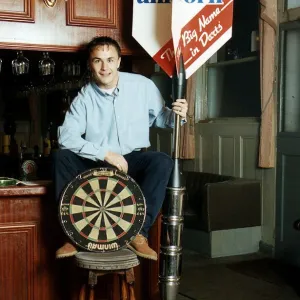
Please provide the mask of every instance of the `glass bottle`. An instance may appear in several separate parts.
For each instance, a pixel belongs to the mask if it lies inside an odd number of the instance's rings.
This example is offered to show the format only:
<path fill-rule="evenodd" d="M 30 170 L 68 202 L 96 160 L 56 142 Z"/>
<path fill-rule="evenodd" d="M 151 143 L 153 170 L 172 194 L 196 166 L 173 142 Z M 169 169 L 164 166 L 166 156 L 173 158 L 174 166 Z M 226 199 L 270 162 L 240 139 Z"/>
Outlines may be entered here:
<path fill-rule="evenodd" d="M 29 60 L 23 55 L 23 51 L 18 51 L 17 54 L 17 58 L 12 61 L 12 70 L 13 74 L 19 76 L 17 75 L 22 75 L 30 73 L 29 72 Z"/>
<path fill-rule="evenodd" d="M 75 70 L 75 76 L 79 77 L 81 73 L 81 67 L 80 62 L 79 60 L 76 64 L 75 68 L 76 72 Z"/>

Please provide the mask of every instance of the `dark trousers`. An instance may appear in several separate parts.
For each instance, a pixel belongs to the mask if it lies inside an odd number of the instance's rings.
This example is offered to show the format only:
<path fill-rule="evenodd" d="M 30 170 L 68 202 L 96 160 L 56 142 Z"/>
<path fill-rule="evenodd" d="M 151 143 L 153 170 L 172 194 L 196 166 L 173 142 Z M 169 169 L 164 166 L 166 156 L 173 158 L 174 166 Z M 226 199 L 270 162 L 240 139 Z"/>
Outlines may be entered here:
<path fill-rule="evenodd" d="M 128 163 L 128 175 L 132 177 L 139 185 L 145 197 L 147 209 L 144 225 L 140 233 L 146 237 L 148 236 L 148 231 L 155 221 L 164 201 L 165 193 L 169 178 L 173 168 L 173 160 L 166 154 L 161 152 L 145 151 L 133 151 L 133 152 L 124 156 L 124 157 Z M 79 174 L 91 168 L 102 167 L 113 167 L 105 162 L 96 162 L 88 159 L 84 159 L 69 150 L 58 150 L 53 155 L 53 172 L 55 188 L 55 194 L 57 201 L 59 201 L 62 193 L 67 184 L 75 178 Z"/>

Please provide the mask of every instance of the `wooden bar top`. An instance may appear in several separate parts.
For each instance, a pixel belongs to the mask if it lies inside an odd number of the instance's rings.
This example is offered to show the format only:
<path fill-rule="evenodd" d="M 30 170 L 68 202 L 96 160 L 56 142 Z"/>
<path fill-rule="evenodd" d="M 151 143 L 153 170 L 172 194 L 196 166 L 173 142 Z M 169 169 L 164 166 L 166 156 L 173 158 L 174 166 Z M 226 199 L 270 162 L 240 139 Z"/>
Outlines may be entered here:
<path fill-rule="evenodd" d="M 34 182 L 38 184 L 36 185 L 23 185 L 21 184 L 3 187 L 0 187 L 0 197 L 4 197 L 27 196 L 31 196 L 46 195 L 48 189 L 52 182 L 50 181 L 36 181 Z"/>

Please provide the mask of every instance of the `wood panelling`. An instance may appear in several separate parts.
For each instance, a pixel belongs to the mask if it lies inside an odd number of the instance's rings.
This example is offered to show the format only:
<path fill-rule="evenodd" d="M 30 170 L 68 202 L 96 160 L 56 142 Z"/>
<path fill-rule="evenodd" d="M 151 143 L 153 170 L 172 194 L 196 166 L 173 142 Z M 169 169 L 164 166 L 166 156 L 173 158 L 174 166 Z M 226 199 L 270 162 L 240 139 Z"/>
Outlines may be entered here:
<path fill-rule="evenodd" d="M 195 125 L 196 158 L 193 160 L 183 160 L 185 170 L 205 172 L 253 179 L 262 179 L 262 170 L 257 167 L 259 135 L 259 123 L 254 119 L 245 120 L 244 122 L 222 120 L 209 123 L 199 123 Z M 150 133 L 151 150 L 161 151 L 170 155 L 172 147 L 172 129 L 167 129 L 151 128 Z"/>
<path fill-rule="evenodd" d="M 240 156 L 241 160 L 240 167 L 240 175 L 241 177 L 250 178 L 256 178 L 255 170 L 256 169 L 252 167 L 255 166 L 257 162 L 257 155 L 253 155 L 253 150 L 258 148 L 258 141 L 256 137 L 255 136 L 249 137 L 245 136 L 240 139 Z"/>
<path fill-rule="evenodd" d="M 0 225 L 0 291 L 1 289 L 0 298 L 4 300 L 25 299 L 37 299 L 37 289 L 36 287 L 38 278 L 35 276 L 37 264 L 35 260 L 38 256 L 37 249 L 37 224 L 23 223 L 25 224 L 7 225 Z"/>
<path fill-rule="evenodd" d="M 62 270 L 55 260 L 55 251 L 61 243 L 61 235 L 57 220 L 57 213 L 54 201 L 50 197 L 46 197 L 47 187 L 10 187 L 11 192 L 6 188 L 1 188 L 0 199 L 0 278 L 0 300 L 30 300 L 41 299 L 45 300 L 62 299 L 59 295 L 63 289 L 57 279 Z"/>
<path fill-rule="evenodd" d="M 67 25 L 78 26 L 97 27 L 117 29 L 117 19 L 118 5 L 117 0 L 105 0 L 101 1 L 93 0 L 86 1 L 78 0 L 69 0 L 66 2 L 67 10 Z"/>
<path fill-rule="evenodd" d="M 222 120 L 209 123 L 200 123 L 195 126 L 196 134 L 196 150 L 197 154 L 192 168 L 196 171 L 206 172 L 260 180 L 262 177 L 262 170 L 257 167 L 258 160 L 259 127 L 259 123 L 254 119 L 240 121 L 232 119 L 234 120 Z"/>
<path fill-rule="evenodd" d="M 108 0 L 94 1 L 78 0 L 58 1 L 54 7 L 47 7 L 43 1 L 35 0 L 26 0 L 31 5 L 35 4 L 35 24 L 31 24 L 23 23 L 21 27 L 19 22 L 7 22 L 7 19 L 0 21 L 0 48 L 7 49 L 35 50 L 42 51 L 61 51 L 68 52 L 80 50 L 89 41 L 96 36 L 107 35 L 117 40 L 120 44 L 123 55 L 140 54 L 145 55 L 145 53 L 132 36 L 132 16 L 133 0 Z M 30 10 L 33 12 L 33 5 Z"/>
<path fill-rule="evenodd" d="M 13 1 L 9 0 L 3 0 L 1 1 L 0 2 L 0 21 L 4 21 L 25 22 L 31 23 L 35 22 L 34 18 L 35 6 L 35 0 L 17 0 Z"/>
<path fill-rule="evenodd" d="M 217 150 L 219 153 L 219 160 L 218 173 L 221 174 L 225 175 L 229 175 L 232 173 L 232 169 L 235 169 L 235 140 L 233 136 L 220 135 L 219 137 L 218 135 L 218 146 Z"/>

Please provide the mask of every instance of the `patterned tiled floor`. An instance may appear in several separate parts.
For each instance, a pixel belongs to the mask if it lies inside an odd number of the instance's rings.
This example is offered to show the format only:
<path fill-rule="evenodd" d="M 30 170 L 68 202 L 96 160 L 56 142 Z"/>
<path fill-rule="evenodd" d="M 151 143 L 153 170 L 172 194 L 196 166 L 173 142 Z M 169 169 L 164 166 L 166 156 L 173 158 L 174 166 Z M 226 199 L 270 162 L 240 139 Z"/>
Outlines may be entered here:
<path fill-rule="evenodd" d="M 286 283 L 286 278 L 277 272 L 275 272 L 272 268 L 266 272 L 263 265 L 261 269 L 263 274 L 259 274 L 260 266 L 256 264 L 255 276 L 247 274 L 243 270 L 236 270 L 230 266 L 234 263 L 239 263 L 243 261 L 256 261 L 262 258 L 260 255 L 252 255 L 218 259 L 204 259 L 195 253 L 189 252 L 183 254 L 183 269 L 180 290 L 177 300 L 298 300 L 300 299 L 291 285 Z"/>

